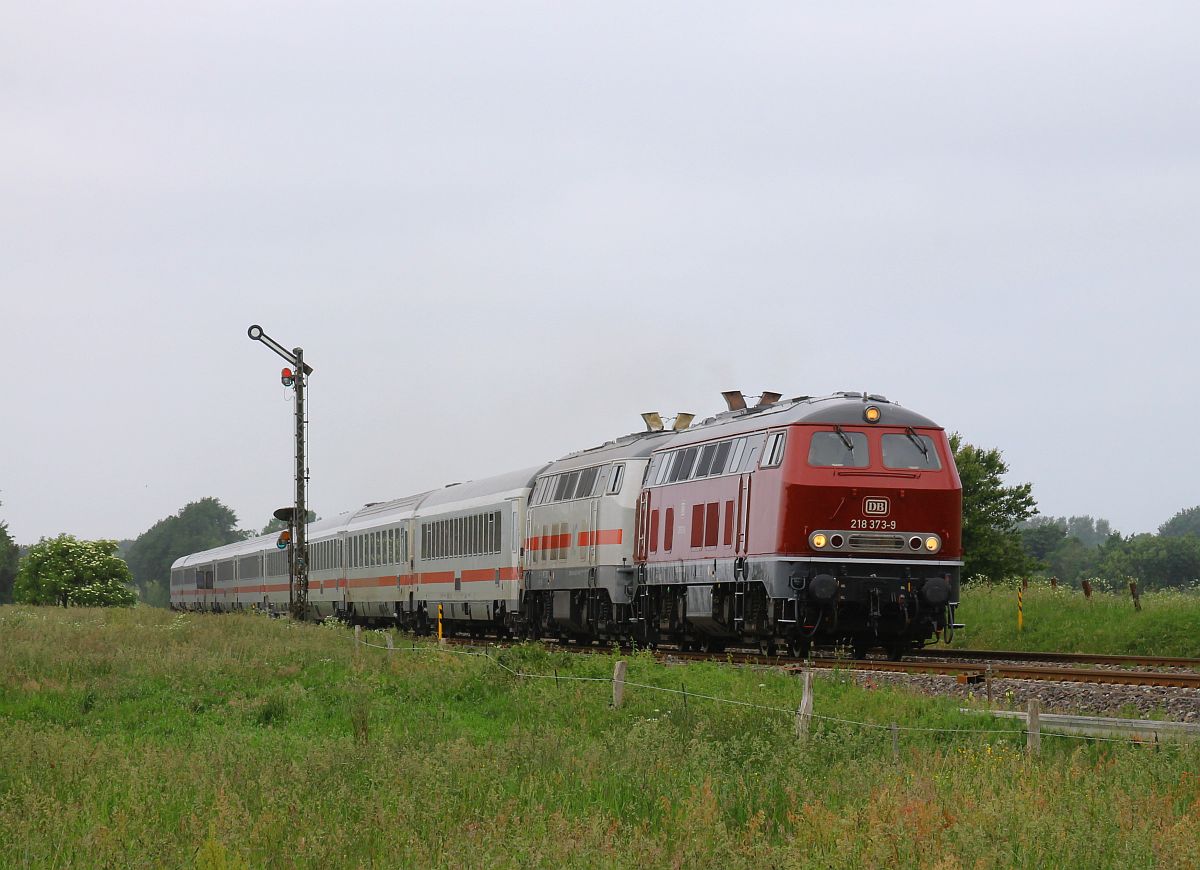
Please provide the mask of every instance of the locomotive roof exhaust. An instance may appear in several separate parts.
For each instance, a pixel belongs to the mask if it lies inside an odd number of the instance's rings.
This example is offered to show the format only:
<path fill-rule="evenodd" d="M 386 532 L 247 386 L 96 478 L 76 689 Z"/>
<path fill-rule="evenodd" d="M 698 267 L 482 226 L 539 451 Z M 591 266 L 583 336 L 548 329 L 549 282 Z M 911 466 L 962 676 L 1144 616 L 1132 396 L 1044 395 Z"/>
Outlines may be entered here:
<path fill-rule="evenodd" d="M 665 427 L 664 421 L 658 412 L 644 412 L 641 416 L 646 425 L 648 431 L 653 432 L 664 431 Z M 686 412 L 679 412 L 674 419 L 672 427 L 672 431 L 681 431 L 687 429 L 696 416 Z"/>
<path fill-rule="evenodd" d="M 656 432 L 664 430 L 664 424 L 662 419 L 658 412 L 644 412 L 641 416 L 646 426 L 648 431 Z"/>
<path fill-rule="evenodd" d="M 732 390 L 730 391 L 723 391 L 721 395 L 724 399 L 730 412 L 743 410 L 747 408 L 746 398 L 740 390 Z M 765 391 L 759 397 L 755 407 L 765 407 L 777 403 L 782 396 L 781 392 Z"/>

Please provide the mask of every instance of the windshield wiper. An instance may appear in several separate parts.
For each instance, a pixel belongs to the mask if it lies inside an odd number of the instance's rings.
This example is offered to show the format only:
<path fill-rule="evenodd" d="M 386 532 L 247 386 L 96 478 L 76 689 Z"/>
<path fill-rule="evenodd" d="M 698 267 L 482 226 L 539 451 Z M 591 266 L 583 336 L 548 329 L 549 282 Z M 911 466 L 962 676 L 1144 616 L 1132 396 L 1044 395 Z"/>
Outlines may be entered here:
<path fill-rule="evenodd" d="M 912 427 L 908 426 L 905 431 L 906 436 L 916 445 L 926 459 L 928 459 L 928 448 L 920 438 L 916 434 Z"/>
<path fill-rule="evenodd" d="M 854 452 L 854 447 L 851 441 L 843 431 L 840 426 L 835 426 L 835 431 L 849 452 Z"/>

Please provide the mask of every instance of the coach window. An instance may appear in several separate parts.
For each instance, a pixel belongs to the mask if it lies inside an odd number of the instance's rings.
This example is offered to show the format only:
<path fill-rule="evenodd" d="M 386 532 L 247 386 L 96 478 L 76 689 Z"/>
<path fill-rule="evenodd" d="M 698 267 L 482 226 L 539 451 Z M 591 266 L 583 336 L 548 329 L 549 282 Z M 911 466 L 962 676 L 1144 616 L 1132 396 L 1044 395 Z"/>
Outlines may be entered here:
<path fill-rule="evenodd" d="M 731 454 L 728 467 L 728 471 L 732 473 L 738 471 L 743 457 L 747 441 L 747 438 L 743 437 L 737 439 L 732 443 Z"/>
<path fill-rule="evenodd" d="M 592 497 L 600 470 L 600 466 L 594 466 L 581 471 L 579 482 L 575 498 Z"/>
<path fill-rule="evenodd" d="M 669 482 L 673 483 L 686 480 L 690 477 L 692 469 L 694 465 L 699 448 L 694 446 L 679 451 L 673 466 Z"/>
<path fill-rule="evenodd" d="M 866 467 L 870 464 L 866 435 L 859 432 L 848 432 L 838 429 L 834 431 L 821 431 L 813 433 L 809 454 L 809 465 L 817 467 Z"/>
<path fill-rule="evenodd" d="M 668 482 L 670 474 L 671 468 L 674 464 L 677 454 L 673 452 L 663 455 L 658 470 L 655 481 L 656 484 L 664 484 Z"/>
<path fill-rule="evenodd" d="M 766 446 L 763 456 L 761 467 L 765 468 L 778 467 L 782 462 L 785 444 L 785 432 L 776 432 L 768 435 Z"/>
<path fill-rule="evenodd" d="M 614 495 L 620 492 L 623 480 L 625 466 L 623 463 L 613 465 L 607 489 L 607 494 Z"/>
<path fill-rule="evenodd" d="M 882 436 L 883 463 L 886 468 L 895 469 L 924 470 L 941 470 L 940 461 L 934 441 L 928 436 L 910 432 L 903 434 L 886 434 Z"/>

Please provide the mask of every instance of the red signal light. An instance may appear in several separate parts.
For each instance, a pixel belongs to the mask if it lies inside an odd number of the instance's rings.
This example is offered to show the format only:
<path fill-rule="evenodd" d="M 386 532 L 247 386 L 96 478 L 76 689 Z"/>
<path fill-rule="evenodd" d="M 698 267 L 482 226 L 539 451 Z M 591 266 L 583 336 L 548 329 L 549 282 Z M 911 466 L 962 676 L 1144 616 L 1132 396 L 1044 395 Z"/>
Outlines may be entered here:
<path fill-rule="evenodd" d="M 292 368 L 284 367 L 281 373 L 281 381 L 283 385 L 289 387 L 294 385 L 294 374 Z"/>

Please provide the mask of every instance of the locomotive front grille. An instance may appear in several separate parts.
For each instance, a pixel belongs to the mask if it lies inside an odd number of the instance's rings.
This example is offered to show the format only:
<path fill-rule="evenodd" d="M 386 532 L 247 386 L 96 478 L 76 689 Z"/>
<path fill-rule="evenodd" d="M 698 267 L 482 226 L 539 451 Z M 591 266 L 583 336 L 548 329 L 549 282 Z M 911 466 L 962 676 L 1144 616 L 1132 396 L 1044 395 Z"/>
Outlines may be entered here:
<path fill-rule="evenodd" d="M 847 539 L 847 549 L 862 551 L 898 551 L 905 549 L 906 541 L 904 535 L 888 534 L 850 534 Z"/>

